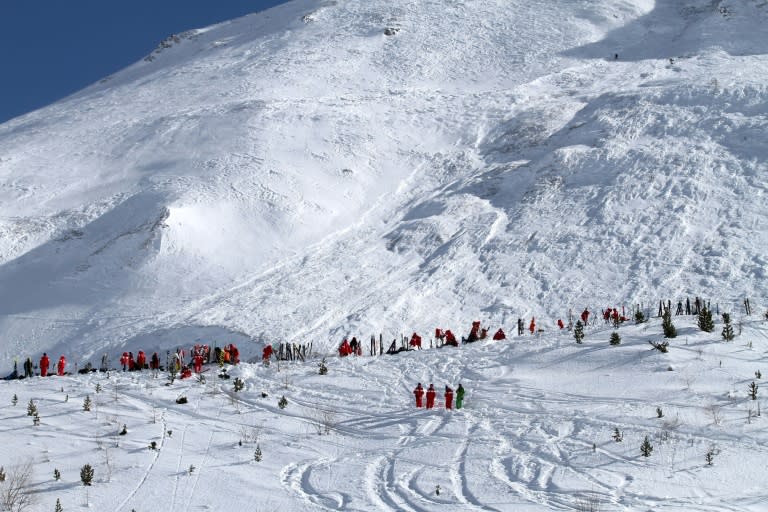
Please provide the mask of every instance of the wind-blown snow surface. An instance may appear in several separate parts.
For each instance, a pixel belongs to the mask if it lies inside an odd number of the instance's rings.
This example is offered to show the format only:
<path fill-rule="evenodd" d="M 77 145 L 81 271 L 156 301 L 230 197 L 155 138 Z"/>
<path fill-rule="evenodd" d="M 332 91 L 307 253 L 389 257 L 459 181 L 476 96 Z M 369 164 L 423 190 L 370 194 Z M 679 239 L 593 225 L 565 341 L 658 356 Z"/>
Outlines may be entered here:
<path fill-rule="evenodd" d="M 33 511 L 53 510 L 57 497 L 66 511 L 79 509 L 88 502 L 91 509 L 120 512 L 153 510 L 182 511 L 209 510 L 303 511 L 340 510 L 371 511 L 505 511 L 594 510 L 763 511 L 768 501 L 767 443 L 762 382 L 753 376 L 765 363 L 768 323 L 744 317 L 738 317 L 741 333 L 732 344 L 719 341 L 719 331 L 706 335 L 693 326 L 693 317 L 673 317 L 679 334 L 666 355 L 652 349 L 646 342 L 660 339 L 660 321 L 619 328 L 622 345 L 609 346 L 610 326 L 590 326 L 583 344 L 578 346 L 568 332 L 389 355 L 327 359 L 328 375 L 319 375 L 317 361 L 272 363 L 271 367 L 245 363 L 227 372 L 245 380 L 245 390 L 234 394 L 232 380 L 215 379 L 217 367 L 207 369 L 205 384 L 193 378 L 168 385 L 164 374 L 154 379 L 146 372 L 115 372 L 3 382 L 0 408 L 1 464 L 11 476 L 17 462 L 34 461 L 31 490 L 36 502 Z M 434 383 L 439 392 L 436 410 L 415 409 L 411 392 L 417 381 Z M 465 409 L 448 411 L 443 408 L 442 387 L 460 383 L 467 389 Z M 95 469 L 94 485 L 87 489 L 80 484 L 79 469 L 87 463 Z M 25 411 L 30 399 L 37 404 L 41 420 L 37 427 Z M 646 435 L 654 448 L 647 459 L 639 451 Z M 758 385 L 758 400 L 749 399 L 747 389 L 754 380 Z M 86 395 L 94 402 L 90 412 L 82 411 Z M 281 410 L 276 403 L 284 395 L 289 405 Z M 613 440 L 614 428 L 624 437 L 620 443 Z M 52 479 L 55 468 L 61 472 L 61 481 Z M 186 405 L 175 402 L 180 395 L 188 398 Z M 264 458 L 255 462 L 257 445 Z M 125 424 L 128 434 L 117 435 Z"/>
<path fill-rule="evenodd" d="M 763 1 L 300 1 L 167 40 L 144 60 L 57 104 L 0 125 L 0 363 L 8 371 L 15 357 L 67 354 L 71 361 L 96 360 L 104 352 L 155 351 L 198 343 L 238 343 L 245 358 L 258 357 L 264 342 L 314 342 L 315 353 L 330 353 L 343 336 L 383 333 L 386 340 L 413 331 L 427 334 L 438 325 L 459 331 L 474 320 L 513 331 L 516 318 L 535 316 L 547 334 L 567 311 L 615 304 L 655 304 L 662 298 L 705 296 L 713 305 L 732 312 L 749 296 L 756 312 L 766 311 L 768 4 Z M 285 455 L 271 462 L 284 473 L 279 484 L 263 485 L 296 490 L 274 506 L 431 508 L 415 499 L 403 506 L 400 486 L 427 497 L 435 481 L 419 482 L 418 470 L 391 468 L 400 446 L 411 438 L 374 437 L 379 466 L 358 468 L 355 491 L 342 491 L 346 472 L 329 462 L 324 488 L 306 472 L 323 473 L 315 458 Z M 529 415 L 518 423 L 508 417 L 542 406 L 519 388 L 510 387 L 503 372 L 518 358 L 538 357 L 527 344 L 493 356 L 490 374 L 484 374 L 485 348 L 474 361 L 419 354 L 417 368 L 388 366 L 379 360 L 344 364 L 369 387 L 402 398 L 419 372 L 438 371 L 442 380 L 464 377 L 458 369 L 470 364 L 476 382 L 521 394 L 520 408 L 510 411 L 505 394 L 484 418 L 511 444 L 521 425 L 538 429 Z M 559 469 L 558 461 L 536 445 L 533 462 L 489 454 L 438 461 L 458 464 L 449 484 L 457 505 L 503 509 L 491 501 L 505 493 L 465 481 L 476 459 L 499 460 L 494 472 L 523 503 L 565 504 L 557 495 L 588 490 L 587 483 L 552 483 L 542 460 Z M 580 351 L 582 379 L 542 386 L 547 400 L 570 400 L 571 394 L 592 411 L 600 353 Z M 730 487 L 731 476 L 691 491 L 702 495 L 701 506 L 749 506 L 718 497 L 763 496 L 741 480 L 742 487 Z M 407 422 L 404 428 L 438 431 L 460 443 L 486 427 L 474 422 Z M 645 479 L 635 496 L 682 496 L 660 481 Z M 649 368 L 626 363 L 627 387 L 646 385 Z M 673 399 L 668 385 L 643 390 L 643 416 L 652 401 Z M 385 408 L 380 419 L 365 420 L 366 405 L 344 411 L 358 420 L 396 424 L 402 421 Z M 540 365 L 570 373 L 572 367 L 547 363 L 554 352 L 531 364 L 527 378 L 536 381 Z M 357 395 L 347 379 L 334 380 L 340 405 Z M 125 498 L 149 479 L 142 472 L 117 494 Z M 124 414 L 146 415 L 147 402 L 137 399 Z M 596 493 L 622 482 L 595 478 Z M 756 448 L 733 449 L 739 458 L 760 454 Z M 436 456 L 430 449 L 407 455 L 418 460 Z M 409 377 L 394 393 L 391 375 Z M 385 481 L 383 493 L 359 489 Z M 748 379 L 754 369 L 739 368 L 738 379 Z M 705 399 L 722 400 L 721 385 Z M 85 392 L 87 382 L 73 381 L 75 392 Z M 697 504 L 689 492 L 682 506 Z M 623 399 L 605 405 L 615 411 Z M 323 452 L 330 462 L 343 457 Z"/>
<path fill-rule="evenodd" d="M 179 326 L 211 326 L 219 335 L 266 342 L 311 340 L 331 348 L 343 334 L 398 333 L 477 318 L 508 327 L 519 316 L 536 316 L 549 325 L 570 307 L 610 303 L 649 303 L 663 297 L 702 295 L 722 304 L 765 297 L 766 195 L 766 40 L 763 36 L 768 10 L 765 2 L 591 1 L 337 2 L 304 0 L 170 39 L 147 59 L 63 101 L 0 126 L 0 327 L 3 361 L 27 353 L 75 351 L 89 357 L 105 348 L 120 350 L 161 332 L 165 349 L 187 340 Z"/>

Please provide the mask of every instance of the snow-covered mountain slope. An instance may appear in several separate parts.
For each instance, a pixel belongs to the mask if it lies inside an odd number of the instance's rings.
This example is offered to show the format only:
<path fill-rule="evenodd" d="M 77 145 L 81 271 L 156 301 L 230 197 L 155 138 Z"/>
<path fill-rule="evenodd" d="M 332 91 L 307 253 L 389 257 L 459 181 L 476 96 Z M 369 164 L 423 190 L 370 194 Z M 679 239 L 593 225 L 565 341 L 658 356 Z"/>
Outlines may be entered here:
<path fill-rule="evenodd" d="M 701 295 L 727 308 L 749 296 L 757 308 L 766 291 L 766 157 L 768 44 L 763 36 L 768 7 L 763 1 L 489 1 L 372 0 L 363 2 L 297 0 L 270 10 L 168 39 L 148 58 L 63 101 L 0 126 L 0 359 L 49 350 L 91 356 L 104 350 L 171 348 L 194 337 L 212 341 L 313 341 L 330 349 L 342 335 L 423 331 L 480 318 L 489 325 L 510 327 L 518 316 L 536 316 L 546 326 L 572 308 Z"/>

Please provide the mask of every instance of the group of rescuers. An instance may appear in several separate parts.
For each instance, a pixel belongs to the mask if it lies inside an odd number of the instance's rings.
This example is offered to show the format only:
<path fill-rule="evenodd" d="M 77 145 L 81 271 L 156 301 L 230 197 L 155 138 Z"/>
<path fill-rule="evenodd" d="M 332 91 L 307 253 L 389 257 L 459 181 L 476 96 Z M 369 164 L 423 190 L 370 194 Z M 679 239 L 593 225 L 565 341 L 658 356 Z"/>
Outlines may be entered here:
<path fill-rule="evenodd" d="M 434 408 L 436 395 L 436 391 L 431 383 L 425 393 L 421 383 L 418 383 L 413 392 L 415 399 L 417 408 L 423 407 L 423 399 L 426 395 L 426 409 L 430 409 Z M 446 385 L 444 394 L 445 404 L 445 408 L 449 410 L 453 408 L 454 391 L 451 387 Z M 460 383 L 456 391 L 456 409 L 461 409 L 463 406 L 465 391 L 462 385 Z"/>

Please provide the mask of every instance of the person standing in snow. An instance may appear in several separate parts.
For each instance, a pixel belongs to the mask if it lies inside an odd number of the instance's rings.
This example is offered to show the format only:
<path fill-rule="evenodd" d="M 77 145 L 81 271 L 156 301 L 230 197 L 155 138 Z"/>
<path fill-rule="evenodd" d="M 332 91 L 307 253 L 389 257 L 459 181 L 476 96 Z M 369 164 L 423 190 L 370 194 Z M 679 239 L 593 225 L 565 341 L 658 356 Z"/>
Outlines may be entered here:
<path fill-rule="evenodd" d="M 262 359 L 263 364 L 267 365 L 269 362 L 273 352 L 273 349 L 271 345 L 267 344 L 265 346 L 263 350 Z"/>
<path fill-rule="evenodd" d="M 531 321 L 529 325 L 529 330 L 532 335 L 535 333 L 536 328 L 535 317 L 532 317 Z"/>
<path fill-rule="evenodd" d="M 445 408 L 448 410 L 452 409 L 453 397 L 453 389 L 446 385 L 444 397 L 445 397 Z"/>
<path fill-rule="evenodd" d="M 137 355 L 136 366 L 136 367 L 139 371 L 143 370 L 146 364 L 146 355 L 144 351 L 140 350 Z"/>
<path fill-rule="evenodd" d="M 434 405 L 436 394 L 433 384 L 430 384 L 428 389 L 426 393 L 426 407 L 427 409 L 431 409 L 435 406 Z"/>
<path fill-rule="evenodd" d="M 497 332 L 493 335 L 493 340 L 497 341 L 504 340 L 506 337 L 504 332 L 503 329 L 499 328 Z"/>
<path fill-rule="evenodd" d="M 64 355 L 62 355 L 59 360 L 58 363 L 57 368 L 57 372 L 58 376 L 63 376 L 65 372 L 66 363 L 66 359 Z"/>
<path fill-rule="evenodd" d="M 27 358 L 24 363 L 24 374 L 25 378 L 31 377 L 34 375 L 33 370 L 33 365 L 32 361 L 30 357 L 27 357 Z"/>
<path fill-rule="evenodd" d="M 44 353 L 40 360 L 40 368 L 41 374 L 40 372 L 41 377 L 46 377 L 47 375 L 50 364 L 50 362 L 49 358 L 46 353 Z"/>
<path fill-rule="evenodd" d="M 524 332 L 524 323 L 522 318 L 518 318 L 517 322 L 518 330 L 518 336 L 522 336 Z"/>
<path fill-rule="evenodd" d="M 413 392 L 415 396 L 416 404 L 417 409 L 422 407 L 422 400 L 424 393 L 421 383 L 418 383 L 416 388 L 415 388 Z"/>
<path fill-rule="evenodd" d="M 456 391 L 456 408 L 457 410 L 462 408 L 463 407 L 463 403 L 465 392 L 464 388 L 460 383 Z"/>
<path fill-rule="evenodd" d="M 200 374 L 202 370 L 202 366 L 204 358 L 203 358 L 202 354 L 196 354 L 193 358 L 194 371 L 195 373 Z"/>
<path fill-rule="evenodd" d="M 157 352 L 154 352 L 151 358 L 150 367 L 153 370 L 159 370 L 160 365 L 159 364 L 159 356 Z"/>
<path fill-rule="evenodd" d="M 588 319 L 590 315 L 588 308 L 585 308 L 583 312 L 581 314 L 581 319 L 584 326 L 588 326 Z"/>

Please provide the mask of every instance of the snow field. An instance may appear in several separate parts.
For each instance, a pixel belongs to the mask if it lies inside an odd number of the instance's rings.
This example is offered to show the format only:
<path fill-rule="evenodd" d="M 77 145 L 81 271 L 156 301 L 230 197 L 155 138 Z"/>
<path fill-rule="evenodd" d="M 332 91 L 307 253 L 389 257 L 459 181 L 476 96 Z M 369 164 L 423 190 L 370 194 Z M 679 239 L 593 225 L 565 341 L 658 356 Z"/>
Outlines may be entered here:
<path fill-rule="evenodd" d="M 152 378 L 148 372 L 96 374 L 2 382 L 1 428 L 7 451 L 0 464 L 10 471 L 16 462 L 34 461 L 32 487 L 37 503 L 31 510 L 48 510 L 59 497 L 67 510 L 85 504 L 100 510 L 222 510 L 245 502 L 259 510 L 580 510 L 584 503 L 598 503 L 601 510 L 760 510 L 765 500 L 765 436 L 757 401 L 749 400 L 746 389 L 765 360 L 768 325 L 753 318 L 740 318 L 742 334 L 729 344 L 719 339 L 720 323 L 710 335 L 696 329 L 693 317 L 673 317 L 679 333 L 665 355 L 649 347 L 647 340 L 661 340 L 658 318 L 642 325 L 621 326 L 622 345 L 609 346 L 610 327 L 590 326 L 583 345 L 577 345 L 567 332 L 380 356 L 327 358 L 328 376 L 316 373 L 320 354 L 305 362 L 273 362 L 270 367 L 246 363 L 230 369 L 231 380 L 216 379 L 213 366 L 204 373 L 205 381 Z M 435 384 L 439 398 L 435 410 L 416 410 L 411 392 L 417 381 Z M 460 383 L 467 389 L 465 410 L 442 410 L 442 387 Z M 94 484 L 88 491 L 78 482 L 79 468 L 87 462 L 97 470 Z M 25 410 L 30 398 L 38 404 L 42 423 L 35 428 Z M 641 457 L 639 447 L 647 434 L 655 448 L 650 458 Z M 232 392 L 232 380 L 239 375 L 247 384 L 241 393 Z M 90 413 L 81 409 L 86 393 L 95 403 Z M 263 461 L 253 461 L 256 444 L 263 450 Z M 715 463 L 708 467 L 703 456 L 712 449 Z M 623 443 L 611 439 L 615 427 L 623 433 Z M 62 471 L 62 481 L 52 481 L 53 468 Z M 276 404 L 283 395 L 289 404 L 283 411 Z M 176 404 L 178 396 L 187 396 L 188 404 Z M 17 406 L 9 405 L 12 394 L 19 396 Z M 116 435 L 124 423 L 129 434 Z M 147 448 L 155 440 L 158 451 Z"/>

